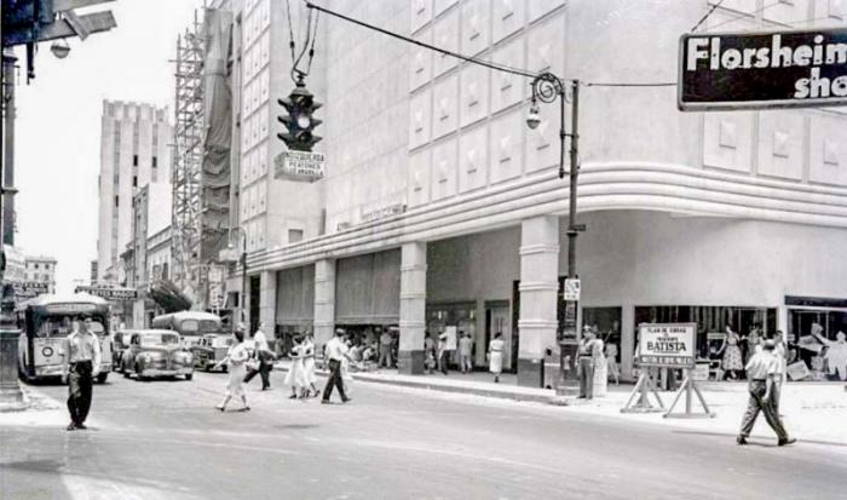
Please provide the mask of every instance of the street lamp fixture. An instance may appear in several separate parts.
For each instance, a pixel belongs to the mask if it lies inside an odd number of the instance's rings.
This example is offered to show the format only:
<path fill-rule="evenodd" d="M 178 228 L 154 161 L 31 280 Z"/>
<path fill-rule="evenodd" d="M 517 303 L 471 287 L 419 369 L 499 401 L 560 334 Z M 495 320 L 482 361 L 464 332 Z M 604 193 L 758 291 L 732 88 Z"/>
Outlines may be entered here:
<path fill-rule="evenodd" d="M 560 145 L 559 178 L 565 178 L 565 138 L 570 137 L 569 203 L 567 237 L 568 235 L 568 280 L 577 279 L 576 268 L 576 240 L 578 233 L 585 227 L 576 223 L 578 174 L 579 169 L 578 152 L 578 100 L 579 80 L 572 80 L 570 84 L 572 95 L 572 131 L 569 135 L 565 129 L 565 103 L 569 100 L 567 96 L 567 83 L 551 73 L 545 72 L 535 77 L 531 83 L 532 93 L 531 104 L 526 123 L 530 129 L 536 129 L 540 123 L 538 102 L 553 103 L 558 99 L 560 106 L 560 128 L 559 135 Z M 564 321 L 557 340 L 560 348 L 559 375 L 556 387 L 556 394 L 559 400 L 574 393 L 578 342 L 579 338 L 577 320 L 578 300 L 564 300 Z"/>
<path fill-rule="evenodd" d="M 50 49 L 54 56 L 59 59 L 63 59 L 67 57 L 71 49 L 69 45 L 65 39 L 60 39 L 52 43 Z"/>

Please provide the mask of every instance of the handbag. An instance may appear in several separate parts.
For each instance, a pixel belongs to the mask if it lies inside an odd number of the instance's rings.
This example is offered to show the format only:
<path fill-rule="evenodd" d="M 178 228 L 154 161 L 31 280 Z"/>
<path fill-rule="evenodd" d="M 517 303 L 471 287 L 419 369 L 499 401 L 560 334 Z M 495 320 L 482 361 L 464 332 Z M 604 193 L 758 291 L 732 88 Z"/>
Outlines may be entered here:
<path fill-rule="evenodd" d="M 251 371 L 257 371 L 259 368 L 259 363 L 258 358 L 257 360 L 255 356 L 254 357 L 250 357 L 246 362 L 245 364 L 247 369 Z"/>

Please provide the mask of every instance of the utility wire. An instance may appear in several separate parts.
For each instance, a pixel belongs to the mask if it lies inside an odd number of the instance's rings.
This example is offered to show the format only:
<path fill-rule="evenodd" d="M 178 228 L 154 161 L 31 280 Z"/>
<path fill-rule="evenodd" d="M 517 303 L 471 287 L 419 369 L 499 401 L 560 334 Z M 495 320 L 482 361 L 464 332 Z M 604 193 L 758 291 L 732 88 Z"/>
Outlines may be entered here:
<path fill-rule="evenodd" d="M 784 2 L 780 0 L 777 0 L 771 3 L 766 4 L 762 7 L 753 11 L 748 14 L 744 14 L 718 23 L 713 26 L 709 27 L 709 30 L 713 30 L 719 27 L 735 22 L 746 19 L 748 20 L 753 17 L 776 5 L 783 4 Z"/>
<path fill-rule="evenodd" d="M 308 55 L 309 55 L 307 68 L 306 75 L 310 73 L 314 56 L 315 50 L 315 43 L 317 39 L 318 27 L 318 23 L 320 16 L 320 12 L 318 12 L 315 17 L 315 20 L 313 29 L 312 40 Z"/>
<path fill-rule="evenodd" d="M 310 9 L 314 9 L 363 27 L 376 31 L 388 36 L 447 55 L 475 64 L 493 69 L 529 78 L 535 78 L 537 75 L 526 70 L 518 69 L 470 57 L 422 42 L 384 29 L 324 8 L 307 1 L 306 6 Z"/>
<path fill-rule="evenodd" d="M 643 82 L 623 83 L 595 82 L 590 82 L 583 84 L 587 87 L 658 87 L 677 86 L 677 82 Z"/>
<path fill-rule="evenodd" d="M 312 34 L 311 32 L 312 18 L 312 10 L 308 11 L 306 30 L 306 38 L 302 49 L 296 59 L 294 60 L 291 72 L 291 76 L 296 84 L 298 78 L 294 75 L 300 75 L 305 76 L 308 74 L 298 69 L 299 64 L 309 47 Z"/>
<path fill-rule="evenodd" d="M 691 28 L 690 32 L 693 32 L 697 30 L 712 14 L 725 0 L 720 0 L 714 4 L 700 20 Z"/>
<path fill-rule="evenodd" d="M 294 32 L 292 22 L 290 4 L 290 0 L 286 0 L 287 14 L 289 30 L 290 38 L 289 46 L 290 48 L 292 62 L 295 58 L 295 49 Z"/>

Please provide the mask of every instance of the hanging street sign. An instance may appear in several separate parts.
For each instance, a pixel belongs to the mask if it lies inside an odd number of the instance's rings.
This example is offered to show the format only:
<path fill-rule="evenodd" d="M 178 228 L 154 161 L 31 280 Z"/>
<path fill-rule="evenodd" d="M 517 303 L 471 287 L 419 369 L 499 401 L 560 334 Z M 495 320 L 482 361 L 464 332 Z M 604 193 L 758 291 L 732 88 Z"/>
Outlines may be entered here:
<path fill-rule="evenodd" d="M 325 173 L 325 154 L 321 153 L 292 150 L 282 152 L 274 158 L 275 171 L 274 176 L 276 179 L 282 178 L 297 181 L 302 181 L 313 182 L 324 177 Z"/>
<path fill-rule="evenodd" d="M 81 286 L 77 286 L 74 293 L 87 293 L 108 300 L 134 300 L 138 298 L 138 293 L 136 289 L 120 287 Z"/>
<path fill-rule="evenodd" d="M 680 37 L 678 93 L 678 108 L 685 111 L 726 110 L 832 106 L 847 105 L 847 28 L 817 30 L 734 33 L 689 33 Z"/>

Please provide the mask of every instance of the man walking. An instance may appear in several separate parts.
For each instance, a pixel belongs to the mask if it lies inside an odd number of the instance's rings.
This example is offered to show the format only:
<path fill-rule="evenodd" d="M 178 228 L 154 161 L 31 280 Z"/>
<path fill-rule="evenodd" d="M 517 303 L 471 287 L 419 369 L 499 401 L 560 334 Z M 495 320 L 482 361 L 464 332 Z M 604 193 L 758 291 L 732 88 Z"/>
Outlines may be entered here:
<path fill-rule="evenodd" d="M 749 390 L 750 396 L 737 441 L 739 445 L 747 445 L 747 438 L 752 430 L 759 412 L 763 412 L 767 422 L 777 435 L 778 439 L 778 446 L 784 446 L 796 442 L 796 439 L 789 437 L 777 412 L 775 404 L 776 391 L 774 389 L 780 376 L 779 361 L 774 354 L 775 344 L 774 340 L 766 340 L 763 345 L 763 349 L 752 356 L 745 369 L 749 380 Z"/>
<path fill-rule="evenodd" d="M 330 374 L 326 383 L 323 393 L 322 404 L 329 404 L 333 388 L 337 388 L 343 402 L 346 403 L 352 400 L 345 395 L 341 373 L 341 369 L 342 361 L 345 357 L 349 359 L 348 348 L 344 340 L 345 330 L 341 328 L 336 328 L 334 337 L 325 344 L 325 355 L 329 361 Z"/>
<path fill-rule="evenodd" d="M 255 346 L 254 355 L 258 361 L 258 369 L 250 369 L 244 379 L 244 383 L 247 383 L 254 378 L 257 373 L 261 374 L 262 386 L 262 390 L 270 390 L 270 386 L 269 375 L 273 368 L 273 362 L 276 357 L 269 347 L 266 336 L 263 330 L 265 326 L 264 322 L 260 322 L 257 330 L 253 335 L 253 339 Z"/>
<path fill-rule="evenodd" d="M 101 353 L 99 339 L 91 330 L 91 318 L 85 317 L 81 326 L 78 320 L 73 323 L 73 331 L 65 338 L 63 356 L 63 382 L 67 382 L 69 387 L 69 394 L 67 405 L 70 414 L 71 422 L 67 427 L 68 431 L 87 428 L 84 424 L 89 412 L 92 400 L 92 394 L 93 380 L 99 372 L 101 360 Z"/>
<path fill-rule="evenodd" d="M 594 358 L 594 332 L 590 327 L 586 326 L 583 331 L 583 337 L 579 343 L 578 352 L 578 372 L 580 383 L 580 399 L 593 399 L 593 386 L 595 359 Z"/>

